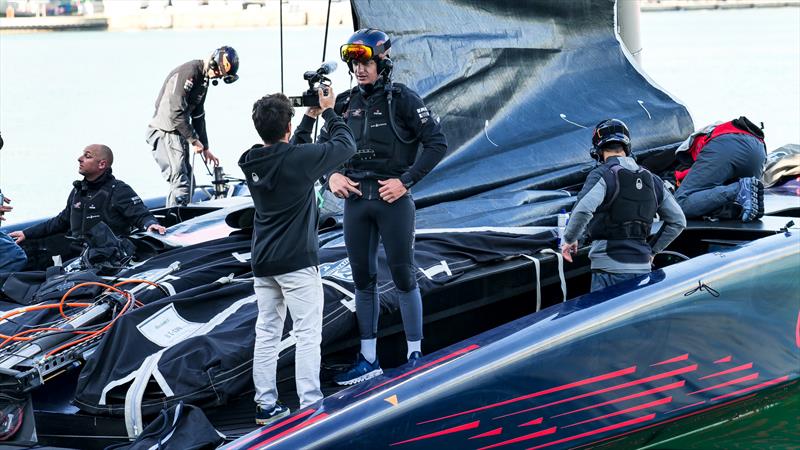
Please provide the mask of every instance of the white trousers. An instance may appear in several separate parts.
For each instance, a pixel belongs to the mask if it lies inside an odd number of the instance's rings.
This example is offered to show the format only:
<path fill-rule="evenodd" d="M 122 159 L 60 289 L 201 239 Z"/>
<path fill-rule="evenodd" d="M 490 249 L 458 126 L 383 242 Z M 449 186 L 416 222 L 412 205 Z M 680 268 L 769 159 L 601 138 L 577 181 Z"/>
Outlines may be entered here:
<path fill-rule="evenodd" d="M 277 362 L 280 350 L 288 347 L 281 343 L 287 306 L 292 320 L 293 326 L 292 336 L 287 339 L 296 341 L 295 348 L 295 380 L 301 408 L 314 403 L 323 398 L 320 388 L 319 374 L 321 361 L 321 349 L 322 314 L 324 298 L 320 275 L 317 266 L 312 266 L 289 273 L 266 277 L 255 277 L 254 286 L 258 304 L 258 316 L 255 328 L 255 342 L 253 364 L 253 375 L 255 387 L 255 402 L 263 408 L 270 408 L 276 403 L 278 396 L 276 381 Z"/>

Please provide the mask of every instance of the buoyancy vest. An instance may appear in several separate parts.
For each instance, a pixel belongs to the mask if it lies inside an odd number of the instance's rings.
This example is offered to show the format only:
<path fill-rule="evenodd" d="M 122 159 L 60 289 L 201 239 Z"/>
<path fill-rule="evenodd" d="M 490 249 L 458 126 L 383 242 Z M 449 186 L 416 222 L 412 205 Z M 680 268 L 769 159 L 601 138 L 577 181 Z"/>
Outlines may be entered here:
<path fill-rule="evenodd" d="M 407 170 L 414 163 L 419 147 L 418 138 L 408 145 L 396 137 L 389 121 L 389 103 L 381 88 L 376 89 L 369 97 L 354 89 L 343 115 L 354 136 L 357 146 L 356 154 L 345 165 L 345 174 L 359 178 L 397 178 Z M 401 109 L 399 104 L 404 98 L 400 95 L 394 95 L 394 102 L 398 109 Z M 401 120 L 396 123 L 399 134 L 405 132 Z M 401 93 L 402 88 L 395 84 L 395 89 Z M 404 139 L 409 140 L 410 136 L 404 136 Z"/>
<path fill-rule="evenodd" d="M 114 190 L 118 181 L 109 175 L 99 186 L 92 188 L 85 180 L 77 182 L 71 199 L 70 212 L 70 235 L 74 237 L 84 237 L 98 222 L 105 222 L 118 237 L 130 233 L 130 225 L 110 223 L 109 218 L 109 211 Z"/>
<path fill-rule="evenodd" d="M 659 179 L 647 170 L 641 167 L 636 170 L 628 170 L 618 163 L 611 163 L 603 166 L 602 177 L 606 184 L 606 192 L 604 200 L 596 212 L 589 226 L 589 236 L 594 240 L 605 240 L 628 239 L 644 240 L 648 237 L 654 218 L 659 206 L 663 200 L 663 189 Z"/>
<path fill-rule="evenodd" d="M 691 164 L 695 161 L 702 150 L 708 143 L 717 137 L 727 134 L 744 134 L 753 136 L 763 143 L 764 136 L 763 131 L 745 117 L 741 117 L 718 125 L 709 132 L 705 134 L 697 135 L 692 142 L 687 153 L 691 158 Z M 687 176 L 691 169 L 691 167 L 682 170 L 675 170 L 676 181 L 680 182 Z"/>

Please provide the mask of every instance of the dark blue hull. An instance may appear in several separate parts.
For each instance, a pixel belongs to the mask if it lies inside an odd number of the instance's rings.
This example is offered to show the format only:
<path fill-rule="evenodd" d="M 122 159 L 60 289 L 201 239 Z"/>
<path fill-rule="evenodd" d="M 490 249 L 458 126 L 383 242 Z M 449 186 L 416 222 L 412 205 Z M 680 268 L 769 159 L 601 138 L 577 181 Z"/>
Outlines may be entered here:
<path fill-rule="evenodd" d="M 361 385 L 344 390 L 273 425 L 251 433 L 225 448 L 429 448 L 566 448 L 609 441 L 748 400 L 763 392 L 788 389 L 800 376 L 800 234 L 786 233 L 757 240 L 731 251 L 712 253 L 657 271 L 647 277 L 546 309 L 424 357 L 415 367 L 407 365 Z"/>

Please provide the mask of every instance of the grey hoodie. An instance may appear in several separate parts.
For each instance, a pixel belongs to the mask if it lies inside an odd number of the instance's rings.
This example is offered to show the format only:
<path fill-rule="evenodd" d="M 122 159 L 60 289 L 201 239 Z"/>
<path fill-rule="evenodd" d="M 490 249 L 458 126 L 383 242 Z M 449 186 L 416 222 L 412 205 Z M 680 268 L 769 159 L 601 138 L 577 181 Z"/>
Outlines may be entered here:
<path fill-rule="evenodd" d="M 314 190 L 314 182 L 323 175 L 329 173 L 354 155 L 356 148 L 352 133 L 343 120 L 331 108 L 322 113 L 331 139 L 323 144 L 295 144 L 298 138 L 297 133 L 289 143 L 280 142 L 267 146 L 257 145 L 246 151 L 239 160 L 239 165 L 245 175 L 255 207 L 254 234 L 252 248 L 252 264 L 254 275 L 260 277 L 283 274 L 304 268 L 318 265 L 318 239 L 317 230 L 318 214 Z M 304 115 L 303 121 L 313 123 L 313 119 Z"/>

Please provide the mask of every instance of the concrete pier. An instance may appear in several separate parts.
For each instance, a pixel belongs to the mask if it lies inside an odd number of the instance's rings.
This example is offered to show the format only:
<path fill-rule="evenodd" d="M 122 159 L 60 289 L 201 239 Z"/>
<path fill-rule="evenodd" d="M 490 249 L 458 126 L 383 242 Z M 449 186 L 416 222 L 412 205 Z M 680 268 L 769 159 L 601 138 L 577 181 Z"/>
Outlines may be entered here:
<path fill-rule="evenodd" d="M 96 0 L 95 14 L 88 16 L 56 16 L 0 18 L 0 32 L 106 29 L 114 31 L 158 29 L 190 29 L 275 27 L 279 25 L 280 9 L 282 1 L 284 26 L 324 26 L 326 22 L 327 0 L 208 0 L 204 2 L 196 0 L 108 0 L 101 2 Z M 729 9 L 800 6 L 800 0 L 617 0 L 621 2 L 637 2 L 642 12 L 680 10 L 717 9 Z M 352 15 L 349 0 L 334 0 L 331 4 L 330 26 L 352 26 Z M 401 1 L 429 1 L 425 0 L 396 0 Z"/>
<path fill-rule="evenodd" d="M 661 11 L 690 10 L 727 9 L 740 9 L 772 7 L 796 7 L 800 6 L 800 0 L 617 0 L 620 1 L 639 1 L 642 12 Z"/>

